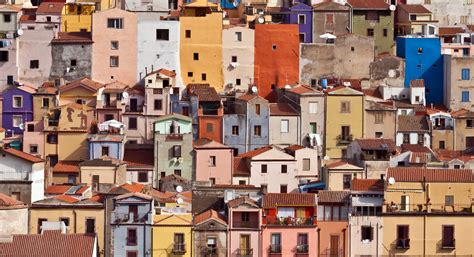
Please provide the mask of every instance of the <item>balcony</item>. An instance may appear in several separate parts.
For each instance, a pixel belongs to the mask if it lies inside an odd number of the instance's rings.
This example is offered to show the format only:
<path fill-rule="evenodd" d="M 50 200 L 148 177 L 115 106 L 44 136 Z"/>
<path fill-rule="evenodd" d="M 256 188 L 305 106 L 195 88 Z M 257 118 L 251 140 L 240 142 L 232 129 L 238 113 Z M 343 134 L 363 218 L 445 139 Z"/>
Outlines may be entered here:
<path fill-rule="evenodd" d="M 353 140 L 353 135 L 351 134 L 346 134 L 342 135 L 338 135 L 336 138 L 336 139 L 339 145 L 340 144 L 350 144 Z"/>
<path fill-rule="evenodd" d="M 441 247 L 443 249 L 449 250 L 451 249 L 455 249 L 455 239 L 453 239 L 451 240 L 445 241 L 443 240 Z"/>
<path fill-rule="evenodd" d="M 281 244 L 271 244 L 269 250 L 269 256 L 282 256 L 282 249 Z"/>
<path fill-rule="evenodd" d="M 136 112 L 140 113 L 143 112 L 143 108 L 144 109 L 142 105 L 140 106 L 132 106 L 126 105 L 125 110 L 127 112 Z"/>
<path fill-rule="evenodd" d="M 59 123 L 59 120 L 54 120 L 48 119 L 48 127 L 57 127 Z"/>
<path fill-rule="evenodd" d="M 253 249 L 251 248 L 238 248 L 237 251 L 237 256 L 240 257 L 253 257 Z"/>
<path fill-rule="evenodd" d="M 404 238 L 397 238 L 396 243 L 396 248 L 399 249 L 410 249 L 410 239 Z"/>
<path fill-rule="evenodd" d="M 0 171 L 0 181 L 30 181 L 32 180 L 31 175 L 31 173 L 27 172 L 12 172 Z"/>
<path fill-rule="evenodd" d="M 314 220 L 316 220 L 312 217 L 305 217 L 301 218 L 291 217 L 284 218 L 280 217 L 266 217 L 266 225 L 269 226 L 315 226 L 314 224 Z"/>
<path fill-rule="evenodd" d="M 307 256 L 309 255 L 309 245 L 305 244 L 301 244 L 303 245 L 297 245 L 296 248 L 296 256 L 302 256 L 300 257 Z"/>
<path fill-rule="evenodd" d="M 213 246 L 215 247 L 205 247 L 203 250 L 202 255 L 206 257 L 218 257 L 218 251 L 217 247 Z"/>
<path fill-rule="evenodd" d="M 174 243 L 173 246 L 172 250 L 173 254 L 178 255 L 184 255 L 186 252 L 186 248 L 184 243 Z"/>
<path fill-rule="evenodd" d="M 441 125 L 435 126 L 437 125 L 433 126 L 433 129 L 436 130 L 451 130 L 454 128 L 450 125 L 443 125 L 445 126 Z"/>
<path fill-rule="evenodd" d="M 257 221 L 234 221 L 233 224 L 233 228 L 259 228 L 259 222 Z"/>
<path fill-rule="evenodd" d="M 403 204 L 392 203 L 384 205 L 384 214 L 399 214 L 403 215 L 405 213 L 434 213 L 438 214 L 442 213 L 443 215 L 456 214 L 470 214 L 474 213 L 474 210 L 471 205 L 463 204 L 445 205 L 447 204 L 430 204 L 432 203 L 424 204 Z"/>

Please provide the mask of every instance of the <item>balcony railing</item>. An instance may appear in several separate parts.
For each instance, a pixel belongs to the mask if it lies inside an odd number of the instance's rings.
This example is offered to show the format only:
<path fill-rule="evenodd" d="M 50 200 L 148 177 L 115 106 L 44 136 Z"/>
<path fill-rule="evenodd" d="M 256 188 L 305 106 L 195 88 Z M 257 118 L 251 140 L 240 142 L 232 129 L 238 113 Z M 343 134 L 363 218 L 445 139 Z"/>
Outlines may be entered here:
<path fill-rule="evenodd" d="M 406 204 L 390 203 L 385 205 L 384 213 L 401 213 L 399 214 L 408 213 L 420 212 L 429 213 L 443 213 L 447 214 L 452 213 L 460 214 L 465 213 L 473 213 L 473 209 L 471 205 L 465 204 L 453 204 L 455 205 L 447 204 L 430 204 L 432 203 L 424 204 Z"/>
<path fill-rule="evenodd" d="M 240 248 L 238 249 L 237 250 L 237 256 L 240 257 L 253 257 L 253 249 L 251 248 Z"/>
<path fill-rule="evenodd" d="M 346 134 L 342 135 L 338 135 L 336 138 L 336 139 L 338 142 L 338 144 L 350 144 L 353 140 L 353 135 L 351 134 Z"/>
<path fill-rule="evenodd" d="M 281 254 L 282 250 L 281 244 L 271 244 L 269 250 L 270 254 Z"/>
<path fill-rule="evenodd" d="M 454 128 L 450 125 L 446 125 L 444 126 L 433 126 L 433 129 L 436 130 L 451 130 Z"/>
<path fill-rule="evenodd" d="M 18 180 L 25 181 L 31 181 L 31 173 L 27 172 L 12 172 L 0 171 L 0 181 L 7 180 L 11 180 L 20 181 Z"/>
<path fill-rule="evenodd" d="M 48 126 L 53 127 L 54 127 L 58 126 L 59 122 L 59 120 L 53 120 L 49 119 L 48 122 Z"/>
<path fill-rule="evenodd" d="M 396 248 L 401 249 L 409 249 L 410 247 L 410 239 L 404 238 L 397 238 L 396 243 Z"/>
<path fill-rule="evenodd" d="M 259 222 L 257 221 L 233 221 L 233 227 L 236 228 L 258 228 L 259 226 Z"/>
<path fill-rule="evenodd" d="M 202 253 L 204 255 L 202 256 L 211 257 L 218 257 L 218 251 L 217 247 L 205 247 Z"/>
<path fill-rule="evenodd" d="M 173 246 L 172 252 L 175 254 L 179 254 L 181 255 L 186 253 L 186 248 L 184 243 L 174 243 Z"/>
<path fill-rule="evenodd" d="M 444 249 L 455 249 L 455 239 L 450 240 L 452 241 L 446 242 L 443 241 L 442 244 L 441 248 Z"/>
<path fill-rule="evenodd" d="M 334 249 L 328 248 L 324 250 L 323 250 L 320 256 L 323 257 L 343 257 L 344 255 L 344 253 L 342 249 Z"/>
<path fill-rule="evenodd" d="M 303 218 L 289 217 L 285 218 L 281 217 L 266 217 L 266 225 L 269 226 L 313 226 L 314 224 L 314 218 L 312 217 L 301 217 Z"/>
<path fill-rule="evenodd" d="M 125 107 L 125 111 L 128 112 L 143 112 L 143 108 L 144 110 L 143 106 L 136 106 L 132 108 L 132 107 L 128 105 Z"/>
<path fill-rule="evenodd" d="M 305 244 L 301 244 L 303 245 L 297 245 L 296 248 L 296 253 L 299 254 L 299 253 L 302 254 L 307 254 L 309 251 L 309 245 Z"/>

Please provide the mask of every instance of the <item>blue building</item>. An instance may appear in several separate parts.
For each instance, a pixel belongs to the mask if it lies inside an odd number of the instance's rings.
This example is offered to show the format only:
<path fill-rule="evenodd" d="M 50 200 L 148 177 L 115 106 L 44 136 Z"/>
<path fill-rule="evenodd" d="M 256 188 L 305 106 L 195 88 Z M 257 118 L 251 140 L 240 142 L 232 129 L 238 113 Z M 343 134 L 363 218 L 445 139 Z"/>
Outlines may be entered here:
<path fill-rule="evenodd" d="M 289 8 L 289 12 L 286 16 L 285 23 L 292 24 L 298 24 L 299 28 L 299 35 L 301 43 L 312 43 L 313 41 L 312 34 L 313 36 L 313 12 L 312 7 L 303 3 L 297 2 L 293 6 Z"/>
<path fill-rule="evenodd" d="M 130 193 L 118 196 L 113 199 L 113 211 L 111 212 L 110 223 L 112 243 L 111 241 L 114 256 L 128 256 L 127 252 L 136 252 L 136 256 L 151 256 L 152 248 L 151 233 L 151 228 L 153 220 L 154 209 L 152 197 L 141 193 Z"/>
<path fill-rule="evenodd" d="M 397 52 L 397 56 L 405 59 L 406 64 L 405 69 L 405 79 L 404 83 L 405 87 L 410 87 L 410 80 L 424 79 L 425 83 L 426 95 L 427 103 L 443 103 L 444 96 L 443 87 L 444 76 L 443 71 L 443 58 L 441 52 L 441 43 L 438 37 L 405 36 L 404 36 L 396 38 Z"/>
<path fill-rule="evenodd" d="M 25 122 L 33 120 L 33 94 L 36 90 L 28 86 L 24 85 L 22 86 L 13 86 L 9 88 L 2 93 L 3 97 L 2 108 L 2 124 L 3 128 L 7 131 L 6 135 L 12 136 L 18 134 L 23 134 L 23 130 L 25 129 L 24 124 Z"/>

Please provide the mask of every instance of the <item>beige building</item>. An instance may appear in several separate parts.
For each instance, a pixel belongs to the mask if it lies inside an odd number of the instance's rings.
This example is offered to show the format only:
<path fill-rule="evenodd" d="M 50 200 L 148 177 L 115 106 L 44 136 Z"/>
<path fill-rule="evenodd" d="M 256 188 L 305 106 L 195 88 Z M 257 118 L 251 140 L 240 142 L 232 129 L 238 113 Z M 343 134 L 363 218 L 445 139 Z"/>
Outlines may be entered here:
<path fill-rule="evenodd" d="M 364 138 L 380 138 L 391 139 L 395 140 L 396 136 L 397 120 L 397 108 L 389 104 L 376 102 L 375 101 L 365 100 L 365 104 L 364 123 Z"/>
<path fill-rule="evenodd" d="M 351 188 L 351 181 L 354 179 L 359 178 L 357 179 L 365 178 L 364 168 L 356 166 L 346 162 L 341 161 L 337 161 L 325 165 L 323 169 L 323 181 L 325 182 L 327 190 L 335 191 L 350 190 Z"/>
<path fill-rule="evenodd" d="M 33 95 L 33 121 L 42 121 L 44 116 L 46 116 L 53 108 L 57 107 L 58 102 L 56 97 L 57 89 L 53 83 L 47 82 L 40 87 L 38 89 Z"/>
<path fill-rule="evenodd" d="M 474 57 L 455 57 L 451 55 L 444 55 L 444 103 L 447 108 L 451 110 L 456 111 L 463 108 L 474 112 L 474 108 L 471 104 L 474 96 L 474 87 L 472 71 L 474 74 Z"/>
<path fill-rule="evenodd" d="M 474 147 L 474 112 L 469 111 L 462 108 L 461 110 L 451 113 L 451 115 L 454 119 L 454 136 L 453 140 L 454 148 L 453 150 L 465 150 Z"/>
<path fill-rule="evenodd" d="M 292 145 L 298 144 L 299 140 L 299 133 L 298 129 L 299 125 L 299 113 L 288 104 L 282 103 L 270 103 L 269 106 L 270 113 L 269 118 L 269 128 L 271 128 L 269 131 L 269 144 L 278 146 L 285 147 Z"/>
<path fill-rule="evenodd" d="M 106 156 L 100 157 L 102 158 L 82 162 L 79 166 L 80 168 L 80 183 L 92 185 L 94 190 L 100 190 L 103 185 L 111 186 L 112 185 L 120 185 L 126 183 L 126 163 Z"/>

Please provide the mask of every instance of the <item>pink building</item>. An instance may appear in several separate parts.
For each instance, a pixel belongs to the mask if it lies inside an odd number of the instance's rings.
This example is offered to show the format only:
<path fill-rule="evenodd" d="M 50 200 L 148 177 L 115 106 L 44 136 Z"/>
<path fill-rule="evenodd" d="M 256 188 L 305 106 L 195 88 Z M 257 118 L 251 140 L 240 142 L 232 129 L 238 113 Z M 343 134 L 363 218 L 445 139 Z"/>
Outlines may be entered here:
<path fill-rule="evenodd" d="M 23 151 L 30 154 L 45 159 L 44 152 L 44 133 L 43 135 L 44 124 L 43 119 L 39 121 L 35 121 L 25 122 L 25 129 L 23 135 Z"/>
<path fill-rule="evenodd" d="M 240 197 L 227 202 L 228 210 L 228 223 L 229 228 L 228 237 L 229 245 L 228 249 L 229 251 L 228 256 L 233 257 L 246 257 L 261 256 L 261 246 L 262 244 L 260 235 L 261 231 L 260 229 L 262 217 L 262 212 L 257 202 L 247 197 Z"/>
<path fill-rule="evenodd" d="M 99 91 L 97 99 L 96 110 L 97 119 L 99 123 L 114 119 L 114 120 L 121 121 L 122 117 L 122 113 L 125 108 L 124 102 L 126 101 L 123 97 L 129 86 L 117 81 L 115 81 L 105 85 L 102 90 Z"/>
<path fill-rule="evenodd" d="M 195 172 L 194 176 L 196 181 L 209 181 L 211 185 L 216 184 L 232 184 L 233 158 L 233 148 L 227 146 L 215 141 L 207 139 L 199 139 L 194 142 L 195 160 L 194 158 L 195 168 Z"/>
<path fill-rule="evenodd" d="M 316 223 L 316 195 L 312 194 L 287 194 L 272 193 L 264 195 L 262 205 L 264 212 L 262 234 L 262 256 L 274 257 L 279 256 L 314 257 L 318 256 L 317 234 Z"/>
<path fill-rule="evenodd" d="M 137 21 L 135 13 L 123 10 L 116 8 L 92 13 L 92 39 L 94 42 L 92 52 L 92 77 L 97 80 L 103 83 L 109 83 L 117 80 L 129 85 L 134 85 L 136 82 L 137 45 L 136 41 L 137 35 Z"/>

